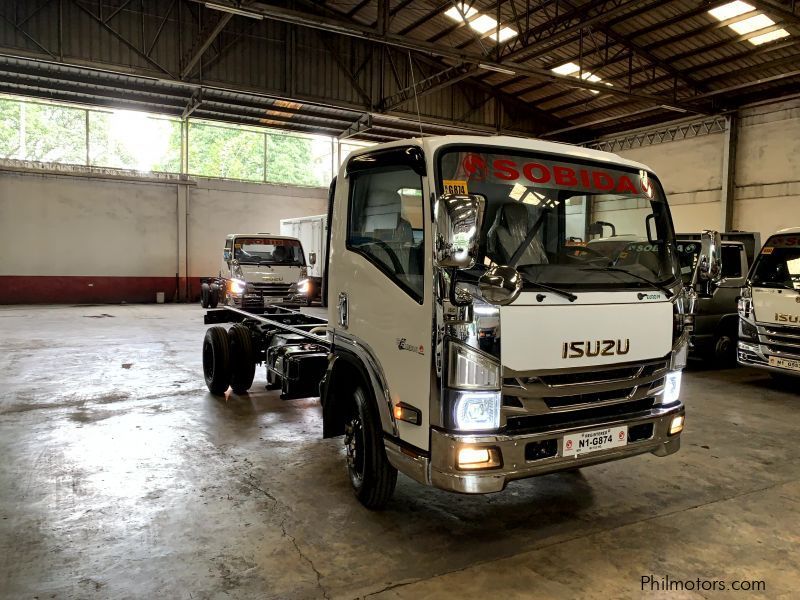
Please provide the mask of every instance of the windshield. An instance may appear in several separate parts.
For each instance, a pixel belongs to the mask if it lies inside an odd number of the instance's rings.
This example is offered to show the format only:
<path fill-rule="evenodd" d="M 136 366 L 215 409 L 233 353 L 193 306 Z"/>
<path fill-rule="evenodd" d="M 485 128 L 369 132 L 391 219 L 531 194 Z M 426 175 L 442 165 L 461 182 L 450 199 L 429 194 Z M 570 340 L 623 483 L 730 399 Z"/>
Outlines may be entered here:
<path fill-rule="evenodd" d="M 762 250 L 753 268 L 751 281 L 754 286 L 769 287 L 800 290 L 800 235 L 788 235 L 784 236 L 774 236 L 769 239 Z"/>
<path fill-rule="evenodd" d="M 305 262 L 301 245 L 299 241 L 295 239 L 237 237 L 234 242 L 234 257 L 241 264 L 260 264 L 275 265 L 304 266 Z"/>
<path fill-rule="evenodd" d="M 569 288 L 649 287 L 672 284 L 679 271 L 669 210 L 659 182 L 647 172 L 597 163 L 581 162 L 561 157 L 517 153 L 498 148 L 462 148 L 443 150 L 440 160 L 440 192 L 479 194 L 486 200 L 479 250 L 481 264 L 475 269 L 478 273 L 492 263 L 515 266 L 522 274 L 526 287 L 534 289 L 537 283 Z"/>

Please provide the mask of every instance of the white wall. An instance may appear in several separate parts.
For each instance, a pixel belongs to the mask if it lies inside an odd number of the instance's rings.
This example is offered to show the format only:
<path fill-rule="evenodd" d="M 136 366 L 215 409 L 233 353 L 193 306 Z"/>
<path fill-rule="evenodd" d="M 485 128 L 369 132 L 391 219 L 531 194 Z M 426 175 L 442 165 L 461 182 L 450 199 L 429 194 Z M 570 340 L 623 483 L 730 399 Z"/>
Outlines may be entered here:
<path fill-rule="evenodd" d="M 322 214 L 327 212 L 327 189 L 267 185 L 215 180 L 199 180 L 197 187 L 190 190 L 188 225 L 189 277 L 204 277 L 216 274 L 219 270 L 225 236 L 229 233 L 269 232 L 280 235 L 280 219 Z"/>
<path fill-rule="evenodd" d="M 103 176 L 66 174 L 41 169 L 31 172 L 0 170 L 0 303 L 27 302 L 138 301 L 155 299 L 155 291 L 164 291 L 170 301 L 178 290 L 186 290 L 187 275 L 193 295 L 197 292 L 200 277 L 217 274 L 225 235 L 232 232 L 265 231 L 280 232 L 279 219 L 324 213 L 327 209 L 327 190 L 203 179 L 182 183 L 176 179 L 160 181 L 136 178 L 111 179 Z"/>
<path fill-rule="evenodd" d="M 739 131 L 735 169 L 735 198 L 733 208 L 733 225 L 735 229 L 760 231 L 763 240 L 777 229 L 790 226 L 800 226 L 800 98 L 789 101 L 744 109 L 739 113 Z M 696 231 L 703 228 L 722 229 L 723 221 L 720 200 L 724 134 L 720 133 L 622 151 L 621 156 L 647 164 L 658 174 L 668 194 L 676 227 L 680 231 Z"/>
<path fill-rule="evenodd" d="M 738 229 L 752 229 L 761 232 L 763 240 L 777 229 L 793 226 L 800 226 L 800 98 L 792 101 L 745 110 L 741 114 L 736 166 L 736 201 L 734 207 L 734 227 Z"/>
<path fill-rule="evenodd" d="M 646 164 L 657 174 L 668 196 L 676 231 L 693 231 L 697 229 L 718 227 L 721 213 L 721 182 L 723 147 L 723 134 L 713 134 L 675 142 L 665 143 L 619 152 L 621 156 Z"/>

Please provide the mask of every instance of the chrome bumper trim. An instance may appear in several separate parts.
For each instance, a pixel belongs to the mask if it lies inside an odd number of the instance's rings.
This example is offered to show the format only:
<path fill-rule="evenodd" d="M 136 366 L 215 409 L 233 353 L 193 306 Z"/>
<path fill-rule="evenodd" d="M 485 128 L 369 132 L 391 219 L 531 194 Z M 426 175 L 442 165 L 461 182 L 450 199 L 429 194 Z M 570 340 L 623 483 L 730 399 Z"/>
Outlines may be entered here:
<path fill-rule="evenodd" d="M 673 436 L 667 434 L 673 416 L 686 414 L 682 403 L 676 407 L 666 408 L 656 407 L 646 413 L 603 421 L 578 428 L 565 428 L 538 433 L 512 436 L 501 434 L 482 435 L 456 434 L 433 429 L 431 436 L 431 456 L 428 476 L 431 484 L 442 489 L 463 493 L 488 493 L 502 491 L 509 481 L 538 475 L 611 461 L 649 452 L 659 456 L 666 456 L 675 452 L 680 448 L 680 433 Z M 630 443 L 623 447 L 590 453 L 580 457 L 561 456 L 563 435 L 623 425 L 633 426 L 653 422 L 653 435 L 649 439 Z M 479 445 L 498 448 L 501 453 L 503 462 L 500 468 L 478 472 L 467 472 L 456 469 L 456 452 L 461 444 Z M 524 458 L 527 443 L 557 438 L 558 449 L 555 456 L 529 461 Z"/>

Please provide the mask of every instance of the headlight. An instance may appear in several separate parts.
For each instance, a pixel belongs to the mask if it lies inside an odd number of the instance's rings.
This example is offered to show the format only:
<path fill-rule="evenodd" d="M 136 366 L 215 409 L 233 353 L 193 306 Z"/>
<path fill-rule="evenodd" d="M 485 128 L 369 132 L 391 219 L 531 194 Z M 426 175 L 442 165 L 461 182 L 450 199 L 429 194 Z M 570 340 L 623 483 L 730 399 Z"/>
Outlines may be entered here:
<path fill-rule="evenodd" d="M 740 295 L 737 300 L 737 309 L 740 316 L 744 318 L 750 317 L 752 310 L 752 293 L 750 287 L 743 287 L 740 291 Z"/>
<path fill-rule="evenodd" d="M 500 366 L 497 361 L 469 347 L 451 341 L 449 345 L 449 366 L 448 387 L 458 389 L 481 390 L 500 390 Z"/>
<path fill-rule="evenodd" d="M 748 339 L 754 341 L 758 341 L 758 332 L 757 327 L 748 321 L 741 319 L 739 320 L 740 328 L 740 339 Z"/>
<path fill-rule="evenodd" d="M 297 287 L 297 291 L 302 294 L 308 294 L 310 290 L 310 280 L 306 279 L 298 280 Z"/>
<path fill-rule="evenodd" d="M 490 392 L 471 392 L 463 391 L 455 393 L 455 400 L 453 404 L 453 420 L 457 429 L 464 431 L 473 431 L 497 429 L 500 421 L 501 395 L 500 391 Z"/>
<path fill-rule="evenodd" d="M 229 289 L 232 293 L 237 294 L 241 294 L 245 291 L 246 287 L 246 283 L 244 281 L 236 279 L 232 279 L 229 283 Z"/>
<path fill-rule="evenodd" d="M 672 371 L 666 374 L 664 389 L 662 397 L 662 404 L 670 404 L 675 402 L 679 399 L 682 373 L 681 371 Z"/>

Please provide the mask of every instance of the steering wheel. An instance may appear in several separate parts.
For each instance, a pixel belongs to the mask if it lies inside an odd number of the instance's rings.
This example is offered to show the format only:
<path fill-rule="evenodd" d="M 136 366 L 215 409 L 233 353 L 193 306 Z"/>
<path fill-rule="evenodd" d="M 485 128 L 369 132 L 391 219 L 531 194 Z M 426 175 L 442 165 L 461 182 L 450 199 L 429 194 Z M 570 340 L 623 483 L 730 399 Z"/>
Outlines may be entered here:
<path fill-rule="evenodd" d="M 565 257 L 572 260 L 584 262 L 600 258 L 611 261 L 611 259 L 597 250 L 588 246 L 568 246 L 565 253 Z M 579 256 L 583 251 L 593 255 L 592 257 L 586 258 Z"/>
<path fill-rule="evenodd" d="M 392 248 L 382 240 L 375 238 L 363 238 L 367 241 L 362 245 L 370 244 L 374 244 L 384 250 L 389 257 L 396 274 L 404 275 L 405 271 L 396 254 Z"/>

